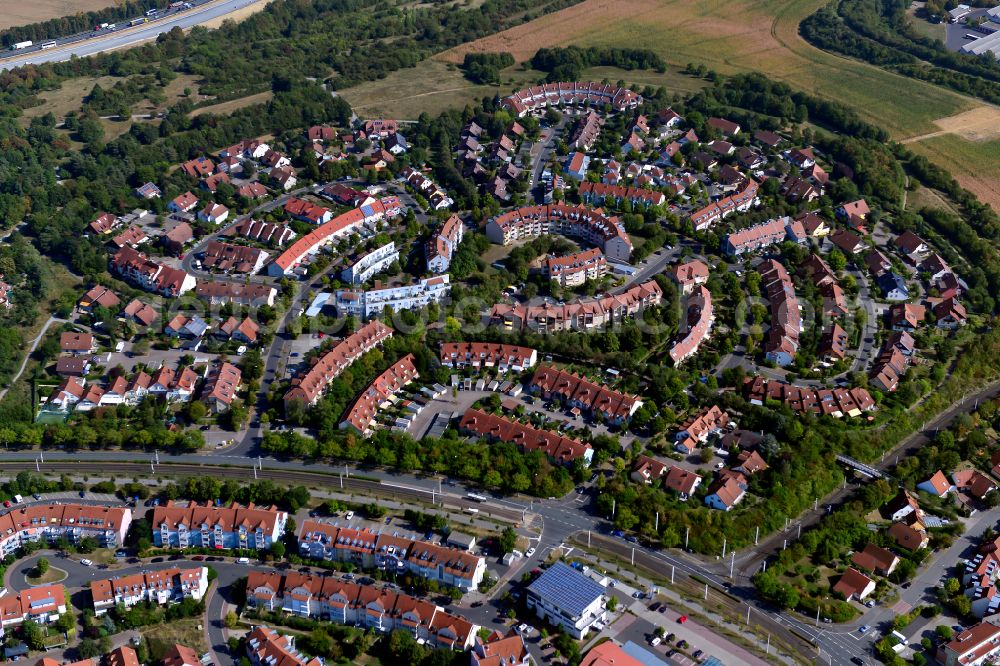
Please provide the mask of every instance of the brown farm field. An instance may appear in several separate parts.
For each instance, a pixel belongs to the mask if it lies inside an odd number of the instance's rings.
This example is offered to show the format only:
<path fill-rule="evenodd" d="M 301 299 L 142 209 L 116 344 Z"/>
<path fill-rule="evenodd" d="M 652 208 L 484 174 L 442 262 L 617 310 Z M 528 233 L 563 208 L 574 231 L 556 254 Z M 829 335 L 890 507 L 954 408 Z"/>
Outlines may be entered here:
<path fill-rule="evenodd" d="M 953 134 L 938 135 L 911 143 L 907 147 L 949 170 L 962 186 L 974 193 L 985 203 L 990 204 L 995 210 L 1000 211 L 1000 139 L 984 141 L 971 141 L 961 136 Z"/>
<path fill-rule="evenodd" d="M 8 0 L 2 4 L 2 11 L 0 11 L 0 29 L 5 29 L 72 15 L 79 13 L 99 10 L 116 4 L 115 0 L 38 0 L 25 4 Z"/>

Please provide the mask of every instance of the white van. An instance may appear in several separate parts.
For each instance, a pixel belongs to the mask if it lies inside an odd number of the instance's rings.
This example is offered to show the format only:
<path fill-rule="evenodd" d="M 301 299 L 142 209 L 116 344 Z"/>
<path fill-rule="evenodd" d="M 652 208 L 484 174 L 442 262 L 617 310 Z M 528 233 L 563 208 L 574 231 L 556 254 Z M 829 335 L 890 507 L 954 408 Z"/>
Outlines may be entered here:
<path fill-rule="evenodd" d="M 238 558 L 236 562 L 239 564 L 245 564 L 249 566 L 250 562 L 249 558 L 245 557 L 240 557 L 242 558 Z"/>

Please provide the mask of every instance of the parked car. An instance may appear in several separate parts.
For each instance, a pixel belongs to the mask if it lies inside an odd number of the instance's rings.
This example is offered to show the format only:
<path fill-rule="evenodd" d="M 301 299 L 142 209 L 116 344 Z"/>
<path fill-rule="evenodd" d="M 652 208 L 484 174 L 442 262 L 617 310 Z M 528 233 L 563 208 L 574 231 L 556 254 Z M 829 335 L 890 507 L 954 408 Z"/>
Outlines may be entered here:
<path fill-rule="evenodd" d="M 93 565 L 92 561 L 88 559 L 82 559 L 80 563 L 84 566 L 89 567 Z"/>
<path fill-rule="evenodd" d="M 692 655 L 695 659 L 699 659 L 703 656 L 704 652 L 700 649 L 693 652 Z"/>
<path fill-rule="evenodd" d="M 529 558 L 533 556 L 537 550 L 533 547 L 527 550 L 525 554 L 526 557 Z"/>
<path fill-rule="evenodd" d="M 678 623 L 683 624 L 688 620 L 688 616 L 685 615 L 681 615 L 677 620 Z"/>
<path fill-rule="evenodd" d="M 659 636 L 655 636 L 650 640 L 650 645 L 654 647 L 659 646 L 662 641 L 660 637 Z"/>
<path fill-rule="evenodd" d="M 858 631 L 861 635 L 866 634 L 869 630 L 870 629 L 869 625 L 862 625 L 858 630 Z"/>

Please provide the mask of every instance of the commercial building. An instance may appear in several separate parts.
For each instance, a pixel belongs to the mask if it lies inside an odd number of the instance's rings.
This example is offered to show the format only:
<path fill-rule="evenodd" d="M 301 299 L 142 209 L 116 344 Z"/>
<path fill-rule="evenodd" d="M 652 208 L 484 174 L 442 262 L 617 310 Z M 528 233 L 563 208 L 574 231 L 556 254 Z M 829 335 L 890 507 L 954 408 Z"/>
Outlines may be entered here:
<path fill-rule="evenodd" d="M 393 334 L 393 330 L 378 320 L 374 320 L 348 336 L 321 355 L 317 357 L 305 373 L 292 380 L 292 387 L 284 396 L 285 404 L 297 399 L 308 405 L 314 405 L 328 385 L 348 367 L 365 353 L 379 346 Z"/>
<path fill-rule="evenodd" d="M 361 284 L 366 282 L 374 276 L 388 269 L 391 264 L 399 259 L 399 252 L 396 248 L 394 241 L 390 242 L 359 257 L 341 271 L 341 280 L 351 284 Z"/>
<path fill-rule="evenodd" d="M 558 560 L 540 575 L 527 589 L 526 602 L 529 609 L 534 609 L 537 616 L 553 625 L 561 627 L 569 635 L 577 639 L 585 638 L 595 623 L 603 621 L 606 617 L 604 605 L 604 588 L 589 577 Z"/>
<path fill-rule="evenodd" d="M 5 557 L 13 553 L 23 544 L 45 541 L 52 543 L 66 537 L 73 544 L 89 537 L 95 539 L 101 547 L 113 548 L 122 545 L 132 520 L 132 514 L 130 508 L 69 504 L 17 505 L 0 517 L 0 557 Z"/>
<path fill-rule="evenodd" d="M 485 559 L 467 551 L 427 542 L 404 538 L 387 533 L 379 534 L 367 530 L 336 526 L 307 519 L 299 530 L 298 541 L 300 555 L 314 559 L 349 562 L 362 569 L 378 569 L 390 574 L 410 573 L 467 592 L 476 590 L 486 574 Z"/>
<path fill-rule="evenodd" d="M 210 502 L 203 505 L 193 502 L 183 507 L 175 505 L 169 500 L 166 505 L 154 508 L 152 524 L 154 545 L 164 548 L 190 548 L 267 550 L 282 537 L 288 517 L 287 512 L 279 510 L 276 506 L 258 507 L 251 503 L 245 507 L 234 502 L 229 506 L 214 506 Z"/>
<path fill-rule="evenodd" d="M 459 429 L 463 432 L 490 440 L 515 444 L 523 451 L 540 451 L 553 461 L 559 464 L 568 465 L 583 458 L 585 466 L 589 466 L 594 452 L 591 445 L 553 431 L 545 430 L 514 420 L 470 408 L 464 414 L 459 424 Z"/>
<path fill-rule="evenodd" d="M 341 624 L 356 626 L 385 633 L 395 630 L 404 630 L 434 647 L 464 650 L 473 645 L 480 627 L 435 605 L 389 589 L 343 581 L 333 577 L 320 577 L 295 573 L 286 574 L 250 572 L 247 584 L 247 603 L 252 607 L 323 619 Z M 249 634 L 248 648 L 254 643 L 259 627 Z M 286 666 L 284 661 L 276 663 L 268 661 L 266 666 Z"/>
<path fill-rule="evenodd" d="M 502 245 L 508 245 L 520 239 L 539 236 L 543 234 L 559 234 L 578 238 L 601 249 L 608 259 L 625 263 L 629 261 L 632 250 L 631 240 L 617 217 L 611 217 L 587 207 L 561 204 L 522 207 L 493 218 L 486 225 L 485 232 L 490 241 Z"/>
<path fill-rule="evenodd" d="M 205 566 L 186 569 L 174 568 L 155 571 L 149 571 L 116 578 L 92 581 L 90 587 L 95 613 L 100 616 L 118 604 L 130 607 L 143 602 L 150 602 L 160 605 L 179 602 L 186 598 L 190 598 L 196 601 L 203 599 L 208 587 L 208 570 Z"/>
<path fill-rule="evenodd" d="M 380 314 L 387 308 L 394 312 L 419 309 L 433 303 L 440 303 L 450 291 L 450 282 L 448 274 L 421 279 L 413 284 L 395 287 L 382 287 L 376 282 L 375 288 L 368 290 L 337 290 L 335 296 L 335 305 L 339 314 L 343 316 L 351 315 L 366 320 Z"/>

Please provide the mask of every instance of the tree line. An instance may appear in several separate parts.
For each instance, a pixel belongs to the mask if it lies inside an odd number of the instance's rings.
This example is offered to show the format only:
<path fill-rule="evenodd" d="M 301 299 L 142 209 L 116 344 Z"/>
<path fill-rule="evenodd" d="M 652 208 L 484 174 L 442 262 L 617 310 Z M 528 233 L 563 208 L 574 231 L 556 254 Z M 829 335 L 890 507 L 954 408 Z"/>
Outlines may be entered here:
<path fill-rule="evenodd" d="M 615 67 L 626 70 L 634 70 L 641 69 L 654 70 L 661 73 L 666 71 L 666 63 L 656 52 L 646 49 L 604 47 L 586 47 L 571 46 L 567 47 L 544 47 L 538 50 L 530 62 L 533 68 L 547 73 L 546 80 L 551 82 L 560 81 L 580 81 L 584 69 L 598 66 Z"/>

